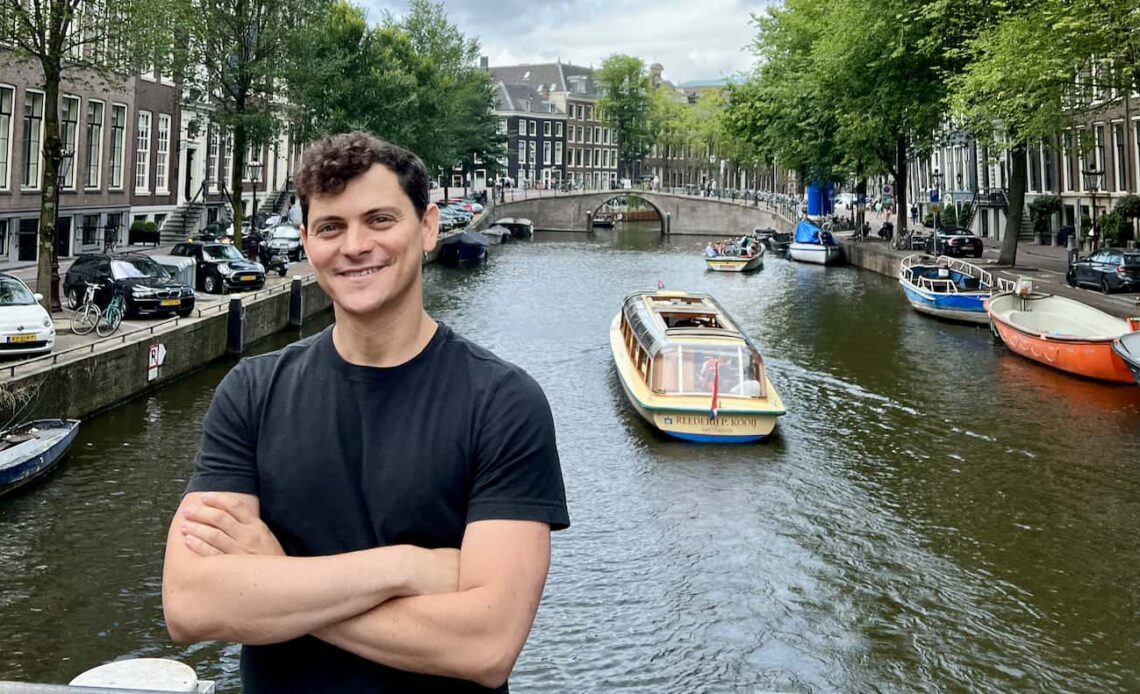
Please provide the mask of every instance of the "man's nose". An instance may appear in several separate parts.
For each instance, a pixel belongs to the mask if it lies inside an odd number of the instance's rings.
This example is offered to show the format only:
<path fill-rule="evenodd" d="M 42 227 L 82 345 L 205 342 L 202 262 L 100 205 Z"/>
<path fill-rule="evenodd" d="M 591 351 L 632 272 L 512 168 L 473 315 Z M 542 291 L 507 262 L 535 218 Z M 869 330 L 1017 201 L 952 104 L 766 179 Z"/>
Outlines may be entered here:
<path fill-rule="evenodd" d="M 366 253 L 371 249 L 372 241 L 368 230 L 365 225 L 358 222 L 349 222 L 347 226 L 342 247 L 342 253 L 352 256 L 359 255 Z"/>

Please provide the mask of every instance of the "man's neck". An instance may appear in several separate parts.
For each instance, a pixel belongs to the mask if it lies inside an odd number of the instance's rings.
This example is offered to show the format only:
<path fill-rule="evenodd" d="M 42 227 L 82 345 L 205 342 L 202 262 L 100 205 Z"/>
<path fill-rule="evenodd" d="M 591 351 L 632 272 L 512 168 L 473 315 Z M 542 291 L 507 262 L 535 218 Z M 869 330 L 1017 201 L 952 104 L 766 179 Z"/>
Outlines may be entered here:
<path fill-rule="evenodd" d="M 398 366 L 411 360 L 426 348 L 437 330 L 437 324 L 423 309 L 419 303 L 394 312 L 367 318 L 346 313 L 336 308 L 336 323 L 333 330 L 333 343 L 339 355 L 346 361 L 354 365 L 385 368 Z"/>

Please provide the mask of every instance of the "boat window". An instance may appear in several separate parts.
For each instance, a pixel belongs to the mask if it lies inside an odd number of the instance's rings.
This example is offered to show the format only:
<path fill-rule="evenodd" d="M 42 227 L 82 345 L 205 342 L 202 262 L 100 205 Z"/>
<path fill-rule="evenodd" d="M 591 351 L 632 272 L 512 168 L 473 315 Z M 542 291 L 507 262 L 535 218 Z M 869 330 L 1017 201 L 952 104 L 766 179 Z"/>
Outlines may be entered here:
<path fill-rule="evenodd" d="M 722 328 L 717 319 L 715 314 L 674 313 L 662 312 L 661 316 L 667 328 L 681 328 L 685 327 L 698 328 Z"/>
<path fill-rule="evenodd" d="M 764 397 L 763 365 L 759 356 L 743 345 L 712 345 L 679 344 L 666 346 L 656 356 L 653 361 L 650 387 L 656 392 L 667 394 L 711 394 L 715 383 L 719 396 Z"/>

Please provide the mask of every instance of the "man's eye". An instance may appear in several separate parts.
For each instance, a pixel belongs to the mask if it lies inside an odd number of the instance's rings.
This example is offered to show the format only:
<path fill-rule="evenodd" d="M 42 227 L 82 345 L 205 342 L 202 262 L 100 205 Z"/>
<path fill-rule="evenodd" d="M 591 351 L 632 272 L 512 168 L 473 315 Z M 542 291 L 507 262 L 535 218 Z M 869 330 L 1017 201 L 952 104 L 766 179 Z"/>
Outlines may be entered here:
<path fill-rule="evenodd" d="M 336 230 L 336 226 L 331 224 L 325 224 L 327 225 L 322 225 L 317 228 L 317 233 L 320 234 L 331 232 Z"/>
<path fill-rule="evenodd" d="M 386 215 L 380 215 L 373 217 L 370 221 L 371 224 L 386 224 L 391 223 L 395 221 L 393 217 Z"/>

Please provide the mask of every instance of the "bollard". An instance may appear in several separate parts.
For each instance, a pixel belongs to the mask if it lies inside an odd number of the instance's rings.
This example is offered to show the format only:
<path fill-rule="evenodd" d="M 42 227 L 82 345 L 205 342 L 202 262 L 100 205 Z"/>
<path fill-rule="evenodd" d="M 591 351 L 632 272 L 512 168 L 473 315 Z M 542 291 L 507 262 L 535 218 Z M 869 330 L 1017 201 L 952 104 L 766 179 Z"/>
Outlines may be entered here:
<path fill-rule="evenodd" d="M 665 216 L 664 231 L 665 235 L 671 235 L 671 213 L 666 211 Z"/>
<path fill-rule="evenodd" d="M 244 308 L 240 298 L 231 298 L 229 305 L 227 327 L 227 352 L 230 354 L 241 354 L 244 350 Z"/>
<path fill-rule="evenodd" d="M 301 326 L 303 321 L 303 307 L 302 278 L 298 277 L 294 277 L 291 282 L 289 312 L 289 325 L 294 326 Z"/>
<path fill-rule="evenodd" d="M 586 213 L 586 233 L 593 233 L 594 229 L 593 228 L 593 215 L 590 213 Z"/>

